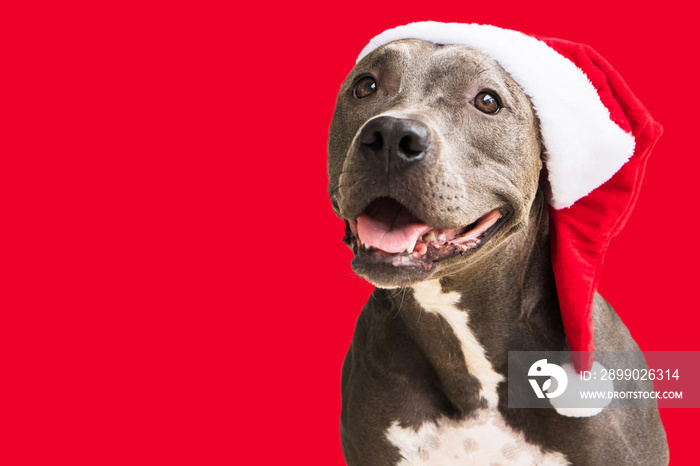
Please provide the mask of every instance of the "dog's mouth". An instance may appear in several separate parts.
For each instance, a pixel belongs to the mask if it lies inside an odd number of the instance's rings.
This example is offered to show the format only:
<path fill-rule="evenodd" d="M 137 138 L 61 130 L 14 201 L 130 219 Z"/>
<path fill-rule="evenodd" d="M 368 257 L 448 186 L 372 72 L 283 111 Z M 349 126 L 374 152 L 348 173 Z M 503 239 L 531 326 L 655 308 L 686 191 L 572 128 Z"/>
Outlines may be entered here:
<path fill-rule="evenodd" d="M 370 259 L 375 262 L 388 263 L 396 267 L 419 267 L 425 270 L 430 270 L 434 262 L 458 255 L 465 255 L 483 245 L 501 225 L 507 213 L 506 208 L 496 208 L 484 214 L 471 224 L 456 229 L 442 229 L 432 227 L 417 217 L 405 206 L 393 199 L 387 197 L 374 200 L 356 220 L 347 220 L 351 236 L 345 239 L 353 249 L 356 257 Z"/>

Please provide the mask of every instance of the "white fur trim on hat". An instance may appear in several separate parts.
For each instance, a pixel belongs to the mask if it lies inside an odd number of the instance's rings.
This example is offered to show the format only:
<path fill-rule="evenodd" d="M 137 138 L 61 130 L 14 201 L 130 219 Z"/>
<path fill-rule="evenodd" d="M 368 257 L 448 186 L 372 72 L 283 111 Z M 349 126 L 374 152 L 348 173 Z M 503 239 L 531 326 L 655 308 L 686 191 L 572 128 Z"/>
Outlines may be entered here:
<path fill-rule="evenodd" d="M 590 417 L 602 412 L 605 407 L 609 406 L 612 400 L 614 390 L 614 384 L 612 380 L 608 379 L 600 379 L 591 377 L 587 381 L 575 370 L 571 364 L 566 363 L 561 366 L 567 376 L 568 382 L 564 394 L 556 398 L 549 398 L 550 403 L 559 414 L 568 417 Z M 607 369 L 597 361 L 592 364 L 591 372 L 595 374 L 603 374 Z M 589 398 L 583 395 L 584 391 L 588 393 Z M 600 398 L 592 398 L 591 394 Z"/>
<path fill-rule="evenodd" d="M 400 39 L 419 39 L 440 44 L 456 44 L 472 46 L 483 51 L 500 64 L 522 88 L 530 98 L 540 121 L 540 127 L 546 151 L 545 158 L 551 190 L 550 204 L 556 209 L 569 207 L 611 178 L 634 154 L 635 140 L 610 119 L 610 114 L 587 77 L 576 65 L 543 42 L 519 32 L 486 25 L 453 23 L 417 22 L 385 31 L 373 38 L 360 54 L 358 61 L 380 46 Z"/>

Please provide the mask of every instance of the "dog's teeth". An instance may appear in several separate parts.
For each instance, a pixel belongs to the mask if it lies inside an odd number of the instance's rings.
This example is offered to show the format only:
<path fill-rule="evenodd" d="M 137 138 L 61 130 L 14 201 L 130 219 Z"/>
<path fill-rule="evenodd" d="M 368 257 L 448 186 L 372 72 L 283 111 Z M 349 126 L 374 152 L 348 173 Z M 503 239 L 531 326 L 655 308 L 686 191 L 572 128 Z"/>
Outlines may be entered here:
<path fill-rule="evenodd" d="M 415 243 L 414 242 L 411 246 L 407 247 L 406 252 L 410 254 L 411 253 L 413 252 L 415 245 Z"/>
<path fill-rule="evenodd" d="M 446 239 L 446 234 L 444 233 L 439 233 L 437 237 L 437 240 L 440 241 L 445 241 Z"/>
<path fill-rule="evenodd" d="M 475 242 L 468 242 L 467 245 L 467 247 L 471 248 L 475 248 L 479 245 Z"/>
<path fill-rule="evenodd" d="M 431 242 L 436 241 L 437 238 L 434 230 L 431 230 L 430 232 L 425 235 L 424 234 L 425 241 L 427 241 Z"/>

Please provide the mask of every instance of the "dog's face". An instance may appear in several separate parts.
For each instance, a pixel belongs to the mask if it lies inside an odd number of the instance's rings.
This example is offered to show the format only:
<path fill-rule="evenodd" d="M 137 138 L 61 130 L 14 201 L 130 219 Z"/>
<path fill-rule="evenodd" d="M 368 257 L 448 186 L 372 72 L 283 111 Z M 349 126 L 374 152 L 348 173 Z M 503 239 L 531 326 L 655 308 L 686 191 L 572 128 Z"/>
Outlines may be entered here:
<path fill-rule="evenodd" d="M 408 286 L 418 281 L 440 277 L 471 266 L 505 244 L 512 233 L 527 224 L 531 205 L 538 190 L 542 153 L 537 121 L 530 100 L 512 78 L 493 60 L 480 51 L 466 46 L 434 44 L 417 40 L 401 40 L 381 47 L 362 59 L 345 79 L 338 96 L 329 139 L 329 192 L 334 210 L 346 223 L 346 242 L 354 251 L 353 270 L 379 287 Z"/>

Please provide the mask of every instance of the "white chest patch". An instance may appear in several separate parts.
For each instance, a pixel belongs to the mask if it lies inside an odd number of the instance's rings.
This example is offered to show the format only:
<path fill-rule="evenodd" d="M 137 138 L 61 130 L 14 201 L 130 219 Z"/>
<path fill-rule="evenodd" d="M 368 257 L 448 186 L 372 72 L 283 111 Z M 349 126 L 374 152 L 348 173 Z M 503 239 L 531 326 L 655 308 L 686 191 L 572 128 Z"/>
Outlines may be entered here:
<path fill-rule="evenodd" d="M 450 420 L 446 418 L 433 422 L 424 423 L 418 430 L 400 427 L 397 421 L 386 432 L 387 439 L 398 448 L 403 458 L 397 466 L 453 466 L 470 464 L 483 465 L 529 465 L 558 466 L 570 464 L 562 453 L 554 452 L 545 452 L 540 447 L 527 443 L 523 435 L 509 427 L 496 409 L 478 411 L 475 416 L 463 422 Z"/>
<path fill-rule="evenodd" d="M 480 396 L 488 402 L 489 406 L 495 408 L 498 404 L 497 386 L 504 378 L 495 371 L 486 356 L 485 351 L 468 327 L 468 313 L 455 307 L 460 298 L 460 294 L 456 292 L 442 293 L 441 287 L 438 280 L 431 281 L 422 282 L 413 286 L 414 297 L 425 311 L 437 314 L 443 317 L 451 327 L 460 344 L 463 355 L 467 368 L 471 375 L 478 379 L 481 385 Z"/>

